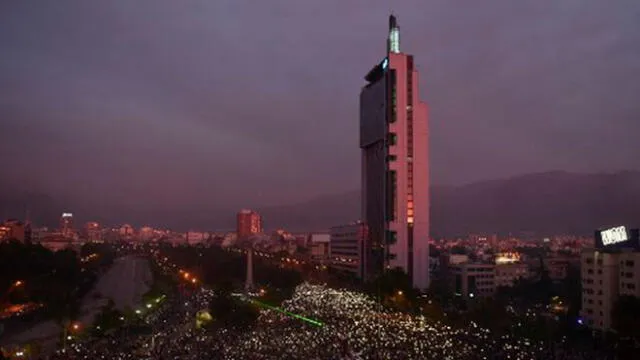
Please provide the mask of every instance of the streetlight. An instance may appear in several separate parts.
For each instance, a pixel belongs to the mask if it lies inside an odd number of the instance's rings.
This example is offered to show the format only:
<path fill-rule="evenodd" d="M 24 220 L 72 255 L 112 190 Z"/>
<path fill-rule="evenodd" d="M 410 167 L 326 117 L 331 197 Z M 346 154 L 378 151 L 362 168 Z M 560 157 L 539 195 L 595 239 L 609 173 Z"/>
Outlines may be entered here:
<path fill-rule="evenodd" d="M 18 287 L 23 285 L 23 281 L 19 280 L 17 280 L 14 284 L 15 287 Z"/>
<path fill-rule="evenodd" d="M 402 296 L 403 295 L 403 291 L 402 290 L 398 290 L 397 293 L 398 296 Z"/>

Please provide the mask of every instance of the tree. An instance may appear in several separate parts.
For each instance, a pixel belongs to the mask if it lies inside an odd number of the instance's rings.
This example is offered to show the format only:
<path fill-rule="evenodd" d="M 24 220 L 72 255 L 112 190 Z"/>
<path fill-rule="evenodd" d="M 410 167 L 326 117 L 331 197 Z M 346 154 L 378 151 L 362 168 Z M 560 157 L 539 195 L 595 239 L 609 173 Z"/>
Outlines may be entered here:
<path fill-rule="evenodd" d="M 431 298 L 437 299 L 439 301 L 443 304 L 447 304 L 452 297 L 452 292 L 443 274 L 439 274 L 439 276 L 434 276 L 431 281 L 431 283 L 427 292 L 427 295 Z"/>
<path fill-rule="evenodd" d="M 209 311 L 213 318 L 213 322 L 212 324 L 238 330 L 243 330 L 253 325 L 259 314 L 258 310 L 254 305 L 238 299 L 233 298 L 230 294 L 216 293 L 209 305 Z"/>
<path fill-rule="evenodd" d="M 403 310 L 409 310 L 415 305 L 418 293 L 412 286 L 410 278 L 400 267 L 386 271 L 369 283 L 365 284 L 366 291 L 371 295 L 377 298 L 385 304 Z"/>
<path fill-rule="evenodd" d="M 124 315 L 116 309 L 115 310 L 113 301 L 110 298 L 109 301 L 102 309 L 100 313 L 96 314 L 94 321 L 94 325 L 96 326 L 93 331 L 95 334 L 100 335 L 105 333 L 112 329 L 116 328 L 122 324 L 122 321 L 119 319 Z"/>

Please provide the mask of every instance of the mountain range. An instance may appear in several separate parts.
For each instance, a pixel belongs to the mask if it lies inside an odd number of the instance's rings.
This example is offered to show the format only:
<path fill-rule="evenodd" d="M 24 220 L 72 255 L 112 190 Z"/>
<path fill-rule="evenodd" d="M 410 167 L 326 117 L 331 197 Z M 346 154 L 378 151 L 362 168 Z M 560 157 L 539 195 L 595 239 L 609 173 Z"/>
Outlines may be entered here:
<path fill-rule="evenodd" d="M 640 225 L 640 171 L 593 174 L 582 174 L 554 171 L 517 176 L 509 178 L 478 182 L 459 186 L 433 186 L 431 190 L 431 232 L 433 236 L 462 236 L 473 233 L 486 234 L 530 233 L 543 234 L 576 234 L 591 235 L 596 228 L 623 224 L 636 227 Z M 359 218 L 360 210 L 360 191 L 353 191 L 342 194 L 321 197 L 301 204 L 260 209 L 267 224 L 274 223 L 288 229 L 323 229 L 333 225 L 346 223 Z"/>
<path fill-rule="evenodd" d="M 621 224 L 640 227 L 640 171 L 625 171 L 613 173 L 582 174 L 554 171 L 479 182 L 456 186 L 433 186 L 431 190 L 431 231 L 433 236 L 462 236 L 473 233 L 486 234 L 528 233 L 545 234 L 578 234 L 589 235 L 597 228 Z M 262 215 L 267 229 L 283 228 L 293 231 L 323 231 L 334 225 L 345 224 L 360 218 L 360 190 L 356 190 L 343 193 L 322 196 L 296 204 L 266 207 L 257 209 Z M 114 205 L 108 207 L 77 204 L 75 208 L 89 219 L 93 219 L 109 224 L 131 223 L 135 225 L 150 224 L 161 227 L 169 226 L 178 229 L 200 228 L 206 229 L 233 229 L 236 209 L 209 211 L 205 209 L 179 211 L 165 210 L 138 212 L 133 209 L 121 209 Z M 60 204 L 62 200 L 34 191 L 17 191 L 4 184 L 0 188 L 0 216 L 23 218 L 28 207 L 30 219 L 38 224 L 54 226 L 64 208 Z M 210 218 L 218 218 L 217 223 L 212 224 Z"/>

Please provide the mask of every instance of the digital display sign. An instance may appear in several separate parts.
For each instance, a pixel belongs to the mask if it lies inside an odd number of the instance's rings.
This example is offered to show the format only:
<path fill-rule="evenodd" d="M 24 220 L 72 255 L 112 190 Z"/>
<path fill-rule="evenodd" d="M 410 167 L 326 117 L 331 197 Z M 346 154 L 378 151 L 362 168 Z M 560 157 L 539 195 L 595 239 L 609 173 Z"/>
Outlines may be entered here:
<path fill-rule="evenodd" d="M 629 248 L 640 249 L 640 242 L 637 229 L 629 229 L 625 226 L 618 226 L 609 228 L 597 230 L 595 233 L 596 247 L 600 249 L 614 249 Z"/>
<path fill-rule="evenodd" d="M 606 246 L 622 242 L 629 240 L 629 236 L 625 227 L 626 226 L 618 226 L 620 227 L 609 228 L 611 229 L 604 230 L 600 232 L 602 240 L 603 245 Z"/>

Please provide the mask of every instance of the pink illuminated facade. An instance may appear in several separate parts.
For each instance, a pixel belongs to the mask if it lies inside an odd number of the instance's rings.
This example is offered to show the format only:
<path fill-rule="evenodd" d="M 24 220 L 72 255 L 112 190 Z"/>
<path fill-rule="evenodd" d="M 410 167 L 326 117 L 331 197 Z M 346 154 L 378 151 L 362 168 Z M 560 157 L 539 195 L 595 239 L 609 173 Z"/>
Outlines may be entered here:
<path fill-rule="evenodd" d="M 369 228 L 369 237 L 364 258 L 366 272 L 364 277 L 370 279 L 386 269 L 399 267 L 409 274 L 415 288 L 426 290 L 429 284 L 429 166 L 427 105 L 419 99 L 418 83 L 419 79 L 414 65 L 413 56 L 400 52 L 400 36 L 395 17 L 390 16 L 387 56 L 364 77 L 368 83 L 361 91 L 360 102 L 360 146 L 362 150 L 362 216 Z"/>
<path fill-rule="evenodd" d="M 259 234 L 263 233 L 262 221 L 261 217 L 257 212 L 250 210 L 242 209 L 237 215 L 237 233 L 238 239 L 245 239 L 253 235 Z"/>

